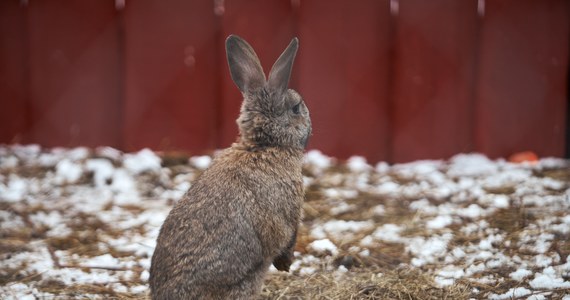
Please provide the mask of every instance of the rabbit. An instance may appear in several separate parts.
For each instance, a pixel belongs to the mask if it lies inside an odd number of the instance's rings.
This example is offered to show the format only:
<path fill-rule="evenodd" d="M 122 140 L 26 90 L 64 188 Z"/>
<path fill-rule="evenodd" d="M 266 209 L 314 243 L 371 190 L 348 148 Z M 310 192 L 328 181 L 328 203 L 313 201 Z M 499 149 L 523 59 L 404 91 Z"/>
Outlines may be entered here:
<path fill-rule="evenodd" d="M 238 119 L 239 136 L 231 146 L 217 154 L 212 163 L 195 181 L 185 195 L 172 209 L 161 227 L 151 262 L 149 281 L 152 299 L 251 299 L 259 295 L 265 275 L 271 264 L 281 271 L 288 271 L 293 259 L 293 250 L 301 217 L 301 209 L 304 198 L 302 167 L 304 153 L 311 131 L 311 122 L 308 109 L 300 95 L 288 87 L 293 63 L 298 47 L 298 39 L 294 38 L 274 64 L 267 79 L 257 56 L 252 47 L 244 39 L 231 34 L 226 41 L 226 51 L 231 78 L 244 96 Z"/>

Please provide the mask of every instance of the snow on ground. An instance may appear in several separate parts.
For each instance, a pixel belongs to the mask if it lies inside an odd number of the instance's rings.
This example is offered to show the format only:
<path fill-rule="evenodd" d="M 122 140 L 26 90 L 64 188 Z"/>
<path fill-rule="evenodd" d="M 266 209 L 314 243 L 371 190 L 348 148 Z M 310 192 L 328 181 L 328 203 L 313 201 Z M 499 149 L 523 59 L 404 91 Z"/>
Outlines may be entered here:
<path fill-rule="evenodd" d="M 307 198 L 291 276 L 311 276 L 320 272 L 334 272 L 336 277 L 349 276 L 352 270 L 374 266 L 386 269 L 413 268 L 430 275 L 439 287 L 461 284 L 470 287 L 472 298 L 493 299 L 570 299 L 570 174 L 568 161 L 553 158 L 543 159 L 535 164 L 512 164 L 502 160 L 493 161 L 480 154 L 460 154 L 446 161 L 422 161 L 393 165 L 382 163 L 370 166 L 363 157 L 352 157 L 343 164 L 317 151 L 311 151 L 306 154 L 305 175 Z M 211 162 L 211 156 L 160 156 L 149 150 L 126 154 L 111 148 L 42 149 L 35 145 L 0 146 L 0 294 L 2 299 L 49 299 L 60 296 L 97 298 L 145 297 L 147 291 L 148 269 L 160 226 L 173 204 L 184 195 L 191 183 Z"/>

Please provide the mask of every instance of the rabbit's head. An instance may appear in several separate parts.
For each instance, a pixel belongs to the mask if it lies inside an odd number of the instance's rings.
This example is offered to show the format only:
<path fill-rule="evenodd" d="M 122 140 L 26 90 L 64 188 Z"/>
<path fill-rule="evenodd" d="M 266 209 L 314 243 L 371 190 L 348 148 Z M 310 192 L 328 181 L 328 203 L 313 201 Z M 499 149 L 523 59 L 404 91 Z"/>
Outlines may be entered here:
<path fill-rule="evenodd" d="M 267 79 L 266 78 L 258 58 L 252 47 L 244 39 L 231 34 L 226 41 L 227 58 L 232 79 L 242 93 L 244 98 L 239 117 L 237 121 L 242 143 L 255 147 L 265 147 L 269 146 L 302 148 L 306 146 L 311 130 L 311 123 L 308 110 L 303 101 L 302 97 L 294 90 L 288 89 L 288 85 L 294 60 L 298 47 L 298 39 L 294 38 L 274 64 Z"/>

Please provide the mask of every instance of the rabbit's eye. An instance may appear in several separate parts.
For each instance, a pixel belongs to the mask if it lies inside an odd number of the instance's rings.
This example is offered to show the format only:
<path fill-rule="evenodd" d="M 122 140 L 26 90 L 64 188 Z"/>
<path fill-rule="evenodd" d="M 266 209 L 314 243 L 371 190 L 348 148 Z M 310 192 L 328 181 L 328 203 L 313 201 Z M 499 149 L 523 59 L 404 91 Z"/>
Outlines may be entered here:
<path fill-rule="evenodd" d="M 293 106 L 292 108 L 292 112 L 297 115 L 300 113 L 300 106 L 301 102 L 299 102 L 299 103 Z"/>

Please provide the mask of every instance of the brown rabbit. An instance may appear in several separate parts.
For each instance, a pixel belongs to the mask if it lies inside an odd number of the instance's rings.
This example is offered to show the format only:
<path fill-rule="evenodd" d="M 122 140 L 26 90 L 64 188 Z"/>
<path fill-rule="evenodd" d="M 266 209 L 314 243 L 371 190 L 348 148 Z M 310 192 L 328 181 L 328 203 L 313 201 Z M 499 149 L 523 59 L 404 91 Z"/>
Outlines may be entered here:
<path fill-rule="evenodd" d="M 288 87 L 292 66 L 298 47 L 298 40 L 294 38 L 275 63 L 266 79 L 258 58 L 251 46 L 238 36 L 232 35 L 226 39 L 226 49 L 231 77 L 242 93 L 244 98 L 238 121 L 240 136 L 235 144 L 221 152 L 214 160 L 212 164 L 194 183 L 183 199 L 176 204 L 166 219 L 160 231 L 151 264 L 149 281 L 152 299 L 252 299 L 260 292 L 264 277 L 272 262 L 278 270 L 288 271 L 293 259 L 292 249 L 295 243 L 304 195 L 303 180 L 301 172 L 304 150 L 311 131 L 311 123 L 308 110 L 299 94 Z"/>

